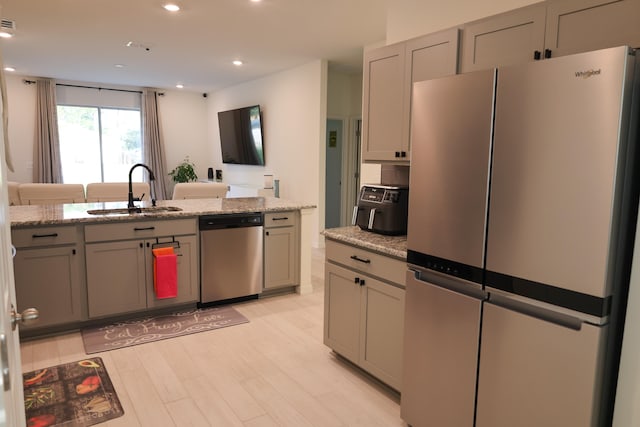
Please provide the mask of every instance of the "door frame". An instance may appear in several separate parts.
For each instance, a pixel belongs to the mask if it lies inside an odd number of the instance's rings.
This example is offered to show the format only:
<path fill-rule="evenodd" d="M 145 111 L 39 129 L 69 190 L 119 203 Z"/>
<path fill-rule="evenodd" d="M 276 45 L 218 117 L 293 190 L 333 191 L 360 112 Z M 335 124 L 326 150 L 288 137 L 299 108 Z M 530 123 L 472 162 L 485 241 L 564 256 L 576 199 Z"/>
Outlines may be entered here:
<path fill-rule="evenodd" d="M 361 153 L 360 149 L 362 128 L 362 120 L 361 116 L 327 116 L 326 120 L 339 120 L 343 122 L 342 142 L 341 183 L 341 202 L 340 222 L 341 226 L 347 226 L 351 224 L 353 208 L 356 204 L 360 186 Z M 326 190 L 326 175 L 325 177 L 325 192 Z"/>

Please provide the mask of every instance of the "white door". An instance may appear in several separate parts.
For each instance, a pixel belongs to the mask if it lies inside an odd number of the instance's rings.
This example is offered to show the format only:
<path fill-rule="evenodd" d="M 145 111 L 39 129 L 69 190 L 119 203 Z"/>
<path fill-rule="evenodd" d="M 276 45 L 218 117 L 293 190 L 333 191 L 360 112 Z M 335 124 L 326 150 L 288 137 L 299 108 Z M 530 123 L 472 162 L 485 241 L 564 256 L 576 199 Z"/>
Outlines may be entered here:
<path fill-rule="evenodd" d="M 0 184 L 1 188 L 0 209 L 0 347 L 0 386 L 2 390 L 0 401 L 0 426 L 13 427 L 20 427 L 26 425 L 24 407 L 19 339 L 17 330 L 12 330 L 11 320 L 13 307 L 15 307 L 15 295 L 14 280 L 10 233 L 10 222 L 8 216 L 7 176 L 4 145 L 4 126 L 0 119 Z M 2 103 L 0 103 L 0 117 L 2 112 Z"/>

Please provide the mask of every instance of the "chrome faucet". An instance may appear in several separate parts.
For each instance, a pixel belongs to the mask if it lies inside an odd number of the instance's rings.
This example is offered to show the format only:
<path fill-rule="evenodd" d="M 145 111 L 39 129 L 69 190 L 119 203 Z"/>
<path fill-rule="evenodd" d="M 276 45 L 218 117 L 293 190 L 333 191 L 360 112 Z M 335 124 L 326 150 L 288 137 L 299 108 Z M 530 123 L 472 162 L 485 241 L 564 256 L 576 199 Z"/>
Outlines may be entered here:
<path fill-rule="evenodd" d="M 134 205 L 134 201 L 140 201 L 142 197 L 140 198 L 134 198 L 133 193 L 132 178 L 132 174 L 135 168 L 139 167 L 143 167 L 147 170 L 149 174 L 151 197 L 152 202 L 152 206 L 156 206 L 155 194 L 153 181 L 155 181 L 155 177 L 153 172 L 146 164 L 139 163 L 132 166 L 129 172 L 128 189 L 128 210 L 134 210 L 138 208 Z"/>

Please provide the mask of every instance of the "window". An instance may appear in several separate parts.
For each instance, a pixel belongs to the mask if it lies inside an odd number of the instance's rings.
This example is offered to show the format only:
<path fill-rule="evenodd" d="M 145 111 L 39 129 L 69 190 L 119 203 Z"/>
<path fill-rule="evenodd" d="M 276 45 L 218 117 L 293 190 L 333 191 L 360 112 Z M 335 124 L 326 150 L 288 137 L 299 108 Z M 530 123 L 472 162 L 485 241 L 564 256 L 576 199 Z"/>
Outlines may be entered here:
<path fill-rule="evenodd" d="M 120 182 L 127 181 L 130 168 L 143 160 L 141 130 L 140 93 L 123 92 L 63 86 L 57 86 L 58 103 L 57 107 L 63 182 L 87 184 L 93 182 Z M 134 171 L 134 180 L 142 181 L 142 169 Z"/>

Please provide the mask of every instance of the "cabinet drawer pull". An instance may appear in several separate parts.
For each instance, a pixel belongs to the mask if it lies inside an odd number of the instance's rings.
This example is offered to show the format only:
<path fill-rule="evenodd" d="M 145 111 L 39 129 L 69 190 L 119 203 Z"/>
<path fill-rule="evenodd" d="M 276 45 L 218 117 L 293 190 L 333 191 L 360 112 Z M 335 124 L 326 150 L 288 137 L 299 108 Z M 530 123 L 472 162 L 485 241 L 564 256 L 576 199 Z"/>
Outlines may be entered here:
<path fill-rule="evenodd" d="M 134 228 L 134 231 L 146 231 L 153 230 L 156 228 L 153 226 L 149 226 L 151 227 L 138 227 Z"/>
<path fill-rule="evenodd" d="M 369 264 L 371 263 L 371 260 L 367 259 L 360 258 L 356 255 L 352 255 L 350 258 L 353 260 L 364 263 Z"/>
<path fill-rule="evenodd" d="M 276 217 L 271 220 L 276 221 L 288 220 L 290 218 L 286 217 Z"/>
<path fill-rule="evenodd" d="M 54 237 L 58 237 L 58 233 L 53 233 L 49 234 L 34 234 L 33 233 L 32 238 L 41 238 Z"/>

